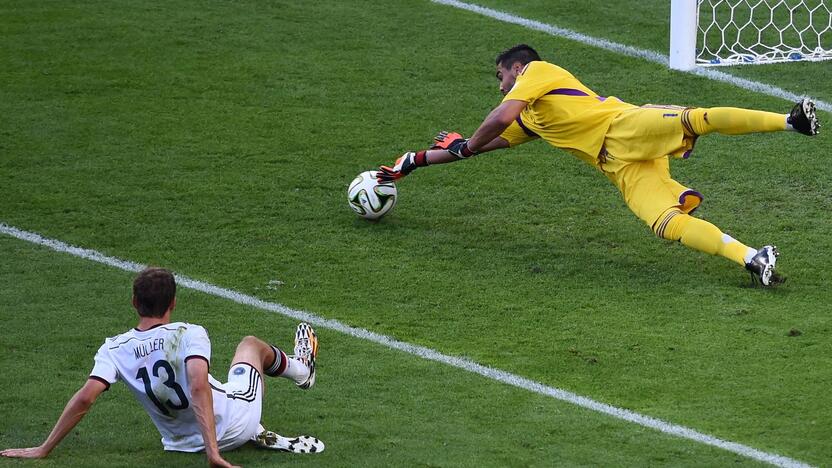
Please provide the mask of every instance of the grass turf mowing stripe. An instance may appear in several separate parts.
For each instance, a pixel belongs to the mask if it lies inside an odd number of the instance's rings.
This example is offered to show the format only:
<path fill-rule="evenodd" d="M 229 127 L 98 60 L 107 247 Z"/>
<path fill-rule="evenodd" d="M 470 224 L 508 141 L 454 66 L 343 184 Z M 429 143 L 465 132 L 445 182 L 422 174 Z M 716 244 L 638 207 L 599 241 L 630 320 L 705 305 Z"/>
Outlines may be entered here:
<path fill-rule="evenodd" d="M 497 381 L 553 398 L 668 434 L 716 447 L 756 460 L 783 467 L 807 467 L 811 465 L 780 455 L 766 452 L 734 442 L 724 440 L 695 430 L 603 403 L 557 388 L 553 387 L 504 371 L 488 367 L 466 359 L 446 355 L 432 349 L 404 342 L 364 329 L 348 326 L 336 320 L 326 319 L 310 313 L 293 309 L 277 303 L 267 302 L 248 295 L 176 274 L 177 283 L 184 287 L 264 310 L 278 313 L 288 317 L 369 341 L 429 360 L 446 364 Z M 78 247 L 0 223 L 0 233 L 54 250 L 131 272 L 139 272 L 145 265 L 104 255 L 97 251 Z"/>
<path fill-rule="evenodd" d="M 519 25 L 534 30 L 576 41 L 590 46 L 612 51 L 624 55 L 643 59 L 668 66 L 669 62 L 668 57 L 657 52 L 638 48 L 590 36 L 564 28 L 521 17 L 497 10 L 456 0 L 430 0 L 435 3 L 469 11 L 507 23 Z M 702 67 L 697 67 L 692 70 L 685 72 L 715 80 L 728 83 L 740 88 L 795 102 L 805 97 L 778 87 L 735 76 L 727 73 Z M 832 104 L 819 100 L 814 100 L 817 108 L 832 113 Z"/>

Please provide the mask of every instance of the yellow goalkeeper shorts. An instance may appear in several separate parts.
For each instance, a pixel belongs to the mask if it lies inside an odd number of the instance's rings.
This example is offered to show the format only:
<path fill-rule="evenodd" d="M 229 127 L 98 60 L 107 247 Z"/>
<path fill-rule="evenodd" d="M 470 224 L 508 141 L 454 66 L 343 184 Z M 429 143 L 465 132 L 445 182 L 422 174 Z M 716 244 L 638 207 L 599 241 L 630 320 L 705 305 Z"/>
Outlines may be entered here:
<path fill-rule="evenodd" d="M 613 121 L 605 138 L 604 147 L 599 158 L 599 167 L 621 192 L 628 206 L 639 218 L 652 227 L 662 214 L 671 208 L 678 207 L 683 213 L 690 213 L 699 206 L 703 198 L 699 192 L 684 186 L 671 178 L 669 168 L 669 157 L 687 158 L 691 153 L 696 139 L 688 122 L 688 110 L 684 107 L 647 105 L 622 112 Z"/>
<path fill-rule="evenodd" d="M 670 208 L 677 207 L 684 213 L 691 213 L 699 206 L 703 198 L 699 192 L 684 186 L 671 178 L 669 170 L 669 157 L 665 157 L 650 160 L 629 162 L 616 161 L 602 164 L 602 169 L 607 177 L 617 186 L 630 209 L 651 228 L 662 214 Z"/>
<path fill-rule="evenodd" d="M 660 105 L 647 105 L 640 107 L 626 110 L 620 113 L 612 122 L 605 136 L 604 147 L 607 153 L 613 158 L 623 161 L 639 161 L 660 158 L 667 156 L 686 158 L 692 153 L 696 138 L 689 120 L 689 108 Z"/>

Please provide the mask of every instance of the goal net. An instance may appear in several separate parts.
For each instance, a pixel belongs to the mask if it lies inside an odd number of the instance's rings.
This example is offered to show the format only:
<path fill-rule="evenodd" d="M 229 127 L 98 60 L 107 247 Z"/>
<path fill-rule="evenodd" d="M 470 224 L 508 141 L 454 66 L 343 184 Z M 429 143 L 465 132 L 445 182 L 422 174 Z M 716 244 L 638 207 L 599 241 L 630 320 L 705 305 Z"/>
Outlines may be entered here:
<path fill-rule="evenodd" d="M 832 59 L 832 0 L 673 0 L 671 19 L 671 67 L 674 61 L 674 34 L 684 34 L 683 43 L 676 38 L 677 47 L 693 48 L 686 53 L 684 69 L 698 66 L 714 66 L 744 64 L 760 64 L 803 60 L 812 61 Z"/>

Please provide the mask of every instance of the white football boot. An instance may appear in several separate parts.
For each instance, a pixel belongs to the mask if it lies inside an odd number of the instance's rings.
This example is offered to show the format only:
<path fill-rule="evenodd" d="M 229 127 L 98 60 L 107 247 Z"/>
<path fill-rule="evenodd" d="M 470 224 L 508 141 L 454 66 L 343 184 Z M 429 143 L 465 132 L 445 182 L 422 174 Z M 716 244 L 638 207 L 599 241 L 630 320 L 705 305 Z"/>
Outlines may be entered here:
<path fill-rule="evenodd" d="M 294 358 L 306 364 L 310 372 L 307 380 L 296 385 L 302 389 L 309 389 L 315 384 L 316 376 L 316 371 L 315 367 L 318 350 L 318 340 L 314 331 L 310 325 L 304 322 L 298 325 L 295 337 Z"/>

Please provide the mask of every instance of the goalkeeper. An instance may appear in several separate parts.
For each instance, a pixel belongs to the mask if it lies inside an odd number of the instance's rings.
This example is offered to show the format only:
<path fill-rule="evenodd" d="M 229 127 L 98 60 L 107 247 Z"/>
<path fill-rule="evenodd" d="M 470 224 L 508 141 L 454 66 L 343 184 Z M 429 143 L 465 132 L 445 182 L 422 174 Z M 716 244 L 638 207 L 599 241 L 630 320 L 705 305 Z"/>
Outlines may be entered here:
<path fill-rule="evenodd" d="M 788 115 L 729 107 L 703 108 L 652 105 L 636 106 L 614 97 L 599 96 L 562 68 L 542 60 L 536 51 L 523 43 L 497 55 L 496 74 L 504 100 L 486 118 L 469 140 L 457 133 L 441 132 L 430 150 L 406 153 L 391 167 L 381 166 L 378 176 L 379 181 L 395 181 L 419 167 L 456 161 L 489 151 L 512 147 L 540 138 L 554 146 L 565 150 L 598 169 L 619 189 L 631 210 L 661 238 L 677 241 L 693 249 L 727 258 L 750 270 L 752 279 L 767 287 L 784 282 L 784 278 L 775 272 L 778 250 L 768 244 L 758 250 L 747 246 L 723 232 L 713 224 L 690 215 L 702 202 L 702 195 L 672 179 L 669 170 L 669 158 L 689 158 L 698 136 L 715 132 L 732 135 L 760 132 L 795 131 L 809 136 L 818 134 L 819 125 L 813 102 L 806 98 L 795 105 Z"/>

